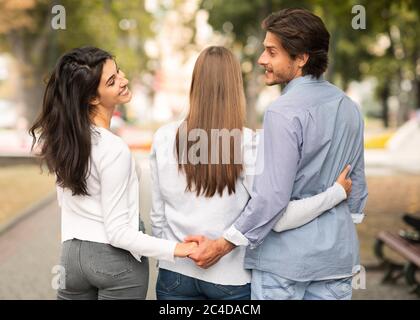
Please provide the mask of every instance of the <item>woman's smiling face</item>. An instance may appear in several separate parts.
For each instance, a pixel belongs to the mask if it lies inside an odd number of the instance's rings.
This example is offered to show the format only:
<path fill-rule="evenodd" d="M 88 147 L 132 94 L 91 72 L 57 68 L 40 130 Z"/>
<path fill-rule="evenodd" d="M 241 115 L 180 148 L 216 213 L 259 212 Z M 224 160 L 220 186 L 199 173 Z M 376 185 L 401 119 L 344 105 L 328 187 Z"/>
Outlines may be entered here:
<path fill-rule="evenodd" d="M 99 104 L 107 108 L 112 108 L 119 104 L 123 104 L 128 102 L 132 99 L 132 94 L 128 87 L 129 81 L 125 78 L 125 74 L 119 69 L 113 59 L 107 59 L 103 66 L 102 74 L 98 90 L 99 97 L 98 95 L 97 99 Z"/>

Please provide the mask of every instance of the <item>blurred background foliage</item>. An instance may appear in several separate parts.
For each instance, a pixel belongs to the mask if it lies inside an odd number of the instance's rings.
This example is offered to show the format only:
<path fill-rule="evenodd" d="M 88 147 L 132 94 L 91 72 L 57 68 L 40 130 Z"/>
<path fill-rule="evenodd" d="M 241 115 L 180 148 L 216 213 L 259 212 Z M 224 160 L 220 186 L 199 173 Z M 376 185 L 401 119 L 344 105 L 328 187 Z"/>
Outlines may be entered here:
<path fill-rule="evenodd" d="M 320 0 L 264 0 L 244 1 L 204 0 L 201 6 L 210 12 L 210 24 L 219 31 L 233 34 L 238 49 L 242 54 L 242 59 L 255 65 L 261 50 L 261 46 L 264 36 L 259 24 L 269 13 L 288 7 L 302 7 L 310 10 L 322 18 L 331 34 L 330 49 L 330 64 L 326 75 L 327 79 L 346 90 L 351 81 L 360 81 L 368 77 L 373 77 L 376 81 L 376 96 L 381 104 L 381 110 L 378 116 L 382 118 L 385 127 L 389 127 L 389 97 L 393 95 L 398 97 L 401 104 L 400 113 L 398 117 L 398 126 L 407 121 L 409 109 L 420 108 L 420 47 L 418 39 L 420 35 L 420 1 L 414 0 L 399 0 L 395 1 L 381 0 L 376 1 L 360 0 L 344 0 L 340 1 Z M 353 29 L 350 24 L 356 14 L 351 12 L 354 5 L 362 5 L 366 10 L 366 29 Z M 255 86 L 259 85 L 254 74 L 250 72 L 246 79 L 248 83 L 248 100 L 252 102 L 255 97 Z"/>
<path fill-rule="evenodd" d="M 259 24 L 269 13 L 287 7 L 302 7 L 311 10 L 322 18 L 331 34 L 330 53 L 330 64 L 326 78 L 346 90 L 351 82 L 372 78 L 375 82 L 375 96 L 381 107 L 377 110 L 366 110 L 368 115 L 382 119 L 385 128 L 390 125 L 389 114 L 393 106 L 390 96 L 398 99 L 397 126 L 402 124 L 408 119 L 410 111 L 420 108 L 420 47 L 418 39 L 420 34 L 420 0 L 377 1 L 359 0 L 259 0 L 245 1 L 223 0 L 197 0 L 199 7 L 209 13 L 208 21 L 215 31 L 232 39 L 232 49 L 239 55 L 243 67 L 248 106 L 248 124 L 254 128 L 258 119 L 255 107 L 258 96 L 264 85 L 259 77 L 263 70 L 257 66 L 257 59 L 262 50 L 263 32 Z M 28 119 L 32 119 L 39 109 L 44 84 L 40 80 L 46 77 L 60 55 L 71 48 L 86 45 L 98 46 L 113 53 L 130 78 L 154 70 L 148 70 L 148 61 L 152 59 L 146 55 L 144 48 L 145 40 L 155 36 L 160 32 L 159 28 L 153 28 L 153 24 L 168 11 L 182 6 L 185 0 L 152 0 L 160 9 L 157 14 L 151 14 L 146 8 L 148 0 L 125 1 L 105 0 L 76 1 L 72 0 L 0 0 L 0 50 L 10 52 L 18 61 L 21 75 L 19 84 Z M 52 8 L 56 3 L 66 8 L 66 24 L 72 27 L 65 30 L 53 30 L 50 25 Z M 355 15 L 352 11 L 354 5 L 362 5 L 366 10 L 366 29 L 353 29 L 350 24 Z M 184 19 L 185 27 L 197 34 L 194 16 Z M 189 42 L 195 41 L 192 35 Z"/>
<path fill-rule="evenodd" d="M 152 19 L 150 14 L 144 10 L 144 0 L 129 1 L 95 0 L 84 1 L 64 0 L 60 1 L 38 0 L 0 0 L 0 50 L 9 52 L 18 60 L 21 76 L 21 90 L 29 119 L 33 119 L 39 110 L 44 84 L 41 80 L 46 78 L 61 54 L 73 48 L 87 45 L 100 47 L 109 51 L 117 57 L 124 57 L 116 60 L 130 78 L 145 68 L 147 60 L 144 53 L 142 40 L 151 35 L 150 24 Z M 52 7 L 57 4 L 61 5 L 65 8 L 66 18 L 66 25 L 71 27 L 64 30 L 55 30 L 51 27 Z"/>

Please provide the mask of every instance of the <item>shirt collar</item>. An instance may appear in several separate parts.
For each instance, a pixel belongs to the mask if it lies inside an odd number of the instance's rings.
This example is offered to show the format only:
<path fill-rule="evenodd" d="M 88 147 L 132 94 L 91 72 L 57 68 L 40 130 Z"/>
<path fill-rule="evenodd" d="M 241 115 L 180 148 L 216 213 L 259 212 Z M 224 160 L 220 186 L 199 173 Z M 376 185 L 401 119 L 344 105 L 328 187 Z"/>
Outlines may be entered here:
<path fill-rule="evenodd" d="M 324 80 L 323 76 L 319 76 L 321 77 L 317 79 L 317 78 L 311 75 L 304 75 L 306 76 L 302 76 L 295 78 L 288 83 L 285 87 L 282 92 L 282 94 L 284 94 L 289 91 L 293 88 L 299 85 L 307 83 L 317 82 L 322 81 Z"/>

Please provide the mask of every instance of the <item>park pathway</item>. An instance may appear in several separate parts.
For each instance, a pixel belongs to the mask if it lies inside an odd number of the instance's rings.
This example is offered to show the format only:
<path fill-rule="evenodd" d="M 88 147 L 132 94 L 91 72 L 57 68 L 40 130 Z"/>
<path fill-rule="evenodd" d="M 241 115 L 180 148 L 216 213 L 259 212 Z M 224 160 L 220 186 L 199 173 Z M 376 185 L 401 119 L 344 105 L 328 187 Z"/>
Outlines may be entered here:
<path fill-rule="evenodd" d="M 2 234 L 0 234 L 0 299 L 55 299 L 56 291 L 52 288 L 53 272 L 53 267 L 58 264 L 60 251 L 60 217 L 57 203 L 55 200 L 32 214 Z M 367 290 L 354 290 L 354 299 L 413 299 L 416 297 L 407 293 L 407 289 L 403 283 L 396 285 L 383 285 L 379 282 L 383 273 L 377 272 L 367 272 L 366 278 Z M 141 189 L 140 200 L 141 206 L 140 211 L 146 226 L 146 230 L 150 235 L 150 221 L 149 217 L 150 203 L 150 183 L 147 157 L 143 155 L 136 155 L 138 164 L 141 169 Z M 150 275 L 148 299 L 155 299 L 154 288 L 156 281 L 156 261 L 150 258 Z"/>

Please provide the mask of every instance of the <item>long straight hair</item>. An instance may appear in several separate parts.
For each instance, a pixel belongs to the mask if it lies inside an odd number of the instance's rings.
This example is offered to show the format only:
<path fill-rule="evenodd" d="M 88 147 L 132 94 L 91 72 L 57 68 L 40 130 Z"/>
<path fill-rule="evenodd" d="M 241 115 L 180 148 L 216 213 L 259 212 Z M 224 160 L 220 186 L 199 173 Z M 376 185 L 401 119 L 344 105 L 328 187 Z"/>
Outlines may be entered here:
<path fill-rule="evenodd" d="M 75 49 L 63 55 L 58 61 L 47 84 L 43 99 L 43 104 L 41 113 L 29 131 L 33 139 L 32 150 L 39 144 L 40 150 L 38 155 L 42 162 L 46 164 L 50 173 L 56 173 L 56 183 L 61 187 L 70 189 L 73 195 L 89 195 L 86 180 L 89 174 L 89 162 L 91 151 L 91 137 L 92 133 L 91 120 L 95 110 L 89 101 L 98 96 L 98 87 L 101 79 L 103 66 L 106 60 L 113 58 L 107 51 L 92 47 L 84 47 Z"/>
<path fill-rule="evenodd" d="M 215 142 L 211 130 L 216 129 L 221 130 L 226 128 L 230 132 L 235 129 L 242 133 L 245 119 L 245 99 L 241 69 L 238 59 L 225 47 L 213 46 L 206 49 L 199 55 L 194 68 L 190 92 L 190 106 L 186 121 L 187 136 L 192 129 L 201 129 L 205 131 L 211 142 L 207 149 L 208 159 L 215 159 L 216 155 L 212 155 L 212 149 L 211 144 L 217 143 L 219 147 L 217 163 L 208 162 L 204 163 L 191 163 L 191 159 L 181 156 L 189 154 L 189 149 L 193 146 L 193 141 L 182 141 L 179 128 L 176 137 L 176 153 L 178 160 L 179 170 L 185 172 L 187 183 L 187 191 L 195 192 L 197 196 L 213 197 L 216 192 L 221 196 L 226 187 L 229 194 L 235 193 L 235 185 L 243 169 L 242 162 L 238 163 L 234 159 L 237 148 L 241 150 L 240 141 L 231 136 L 228 149 L 223 147 L 218 136 Z M 226 151 L 229 159 L 228 164 L 222 159 L 226 157 Z"/>

